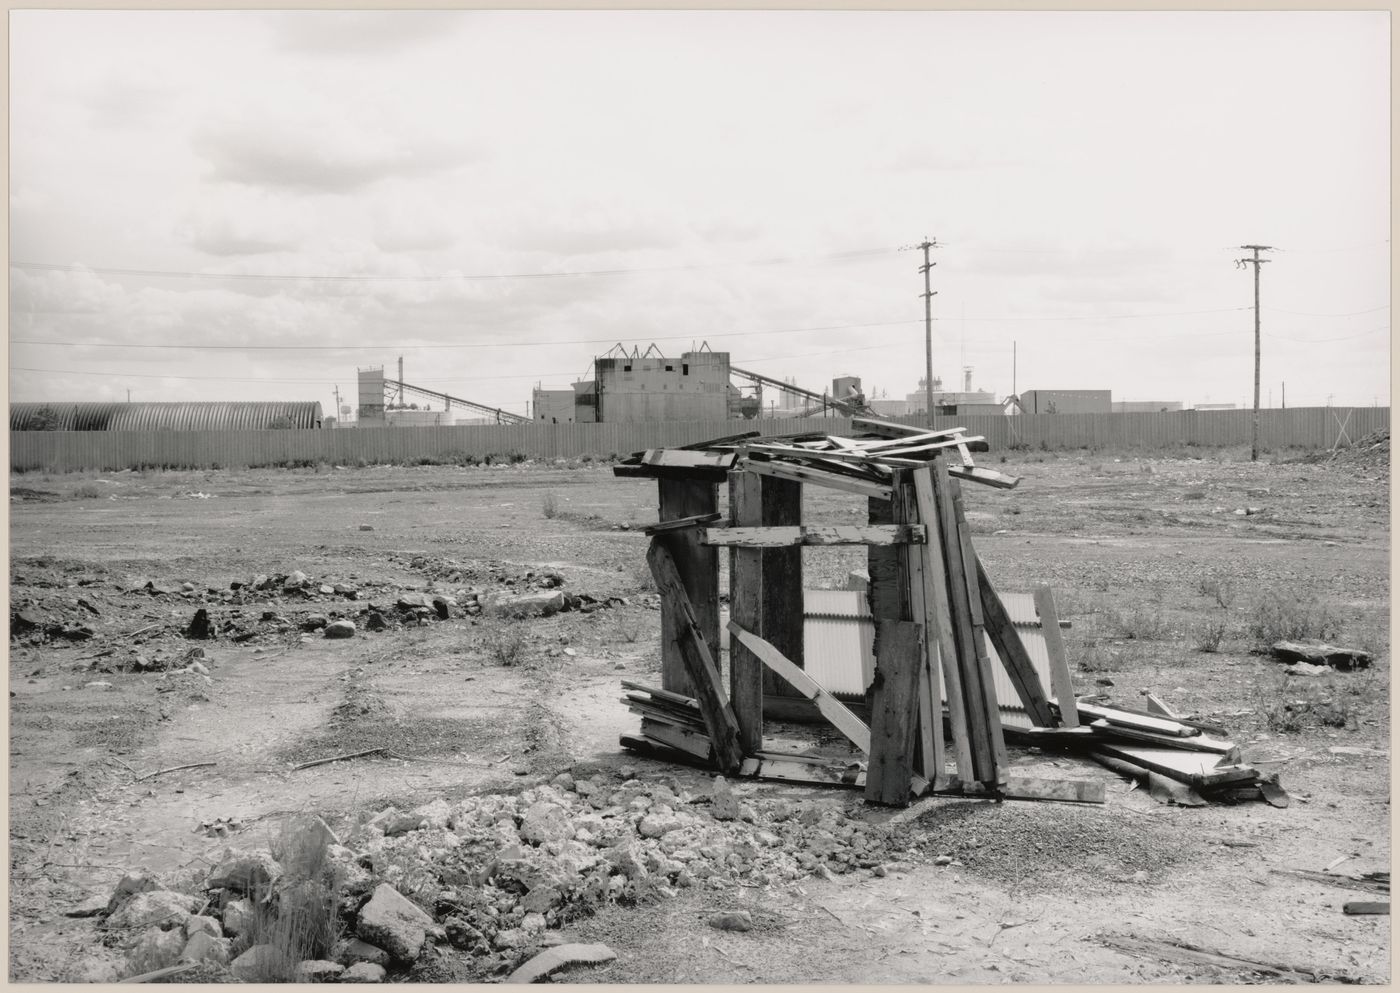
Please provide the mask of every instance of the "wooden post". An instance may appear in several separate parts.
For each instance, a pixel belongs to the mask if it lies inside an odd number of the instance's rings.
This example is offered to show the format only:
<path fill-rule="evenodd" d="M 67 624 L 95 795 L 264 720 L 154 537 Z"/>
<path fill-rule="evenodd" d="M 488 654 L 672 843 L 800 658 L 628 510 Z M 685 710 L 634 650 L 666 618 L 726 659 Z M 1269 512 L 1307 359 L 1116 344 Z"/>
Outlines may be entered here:
<path fill-rule="evenodd" d="M 739 744 L 745 755 L 752 755 L 762 748 L 764 680 L 767 669 L 749 648 L 732 638 L 729 645 L 730 699 L 739 727 Z M 730 547 L 729 597 L 731 622 L 748 631 L 766 638 L 763 609 L 765 592 L 763 560 L 766 549 Z M 762 522 L 762 485 L 765 478 L 754 473 L 737 471 L 729 474 L 729 497 L 730 521 L 733 526 L 756 526 Z"/>
<path fill-rule="evenodd" d="M 976 558 L 976 574 L 985 629 L 1033 725 L 1041 727 L 1054 726 L 1046 693 L 1027 651 L 1003 603 L 992 585 L 981 560 Z M 1047 628 L 1045 636 L 1048 649 L 1051 635 Z M 1058 639 L 1059 633 L 1057 625 L 1053 635 Z"/>
<path fill-rule="evenodd" d="M 691 531 L 667 537 L 667 545 L 694 613 L 700 633 L 715 652 L 719 648 L 718 550 L 700 545 L 698 533 Z M 718 484 L 694 480 L 658 478 L 659 520 L 664 522 L 678 518 L 715 513 L 718 508 Z M 662 603 L 662 685 L 664 689 L 690 696 L 697 695 L 689 679 L 678 638 L 680 627 L 674 612 L 664 597 Z"/>
<path fill-rule="evenodd" d="M 1065 727 L 1076 727 L 1080 725 L 1071 674 L 1069 670 L 1057 612 L 1050 586 L 1041 584 L 1034 592 L 1034 602 L 1040 619 L 1049 662 L 1053 692 L 1060 710 L 1060 724 Z M 1153 698 L 1149 694 L 1149 703 Z"/>
<path fill-rule="evenodd" d="M 802 546 L 766 549 L 760 553 L 762 575 L 761 626 L 757 633 L 801 669 L 804 664 L 804 619 Z M 802 524 L 802 483 L 765 475 L 760 486 L 761 509 L 758 524 L 764 526 L 788 526 Z M 798 695 L 792 686 L 764 667 L 763 672 L 763 693 L 771 695 L 791 697 Z"/>
<path fill-rule="evenodd" d="M 905 806 L 909 805 L 921 695 L 919 691 L 924 659 L 923 633 L 919 624 L 881 618 L 877 623 L 878 656 L 870 731 L 871 736 L 865 792 L 867 801 L 888 805 Z M 927 777 L 933 774 L 927 767 L 924 772 Z"/>

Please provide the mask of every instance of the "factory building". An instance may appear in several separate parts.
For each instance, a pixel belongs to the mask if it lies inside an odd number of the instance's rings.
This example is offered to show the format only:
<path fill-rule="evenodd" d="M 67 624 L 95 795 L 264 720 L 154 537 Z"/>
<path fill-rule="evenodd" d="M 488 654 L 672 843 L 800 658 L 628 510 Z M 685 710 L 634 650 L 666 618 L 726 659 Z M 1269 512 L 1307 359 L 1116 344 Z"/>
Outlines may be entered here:
<path fill-rule="evenodd" d="M 1112 413 L 1111 390 L 1031 390 L 1022 392 L 1019 398 L 1022 410 L 1025 414 L 1047 414 Z"/>
<path fill-rule="evenodd" d="M 652 345 L 644 354 L 635 348 L 631 354 L 619 348 L 594 360 L 594 379 L 573 384 L 574 423 L 656 421 L 720 421 L 745 416 L 745 400 L 730 382 L 729 353 L 705 349 L 685 352 L 674 358 L 664 357 Z M 535 420 L 543 420 L 542 411 L 555 411 L 546 415 L 565 423 L 559 412 L 566 397 L 565 390 L 535 390 Z"/>
<path fill-rule="evenodd" d="M 543 389 L 538 387 L 533 390 L 530 410 L 532 419 L 536 422 L 565 424 L 576 422 L 576 391 L 572 389 Z"/>
<path fill-rule="evenodd" d="M 320 402 L 231 402 L 163 402 L 145 403 L 47 402 L 10 404 L 11 431 L 117 431 L 319 429 L 325 425 Z"/>

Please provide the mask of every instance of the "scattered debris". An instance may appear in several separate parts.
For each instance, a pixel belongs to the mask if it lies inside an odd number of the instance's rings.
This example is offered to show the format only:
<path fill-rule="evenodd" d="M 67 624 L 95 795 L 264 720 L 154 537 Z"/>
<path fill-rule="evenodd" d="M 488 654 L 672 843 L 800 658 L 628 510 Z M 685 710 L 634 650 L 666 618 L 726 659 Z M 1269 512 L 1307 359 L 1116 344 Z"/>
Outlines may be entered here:
<path fill-rule="evenodd" d="M 596 965 L 616 959 L 616 953 L 606 945 L 572 943 L 555 946 L 542 951 L 512 973 L 504 981 L 511 984 L 534 983 L 569 965 L 580 964 Z"/>
<path fill-rule="evenodd" d="M 1284 640 L 1273 644 L 1271 651 L 1277 660 L 1287 663 L 1304 663 L 1317 667 L 1329 667 L 1341 671 L 1352 671 L 1368 668 L 1372 661 L 1372 655 L 1362 650 L 1337 647 L 1321 641 L 1296 642 Z"/>
<path fill-rule="evenodd" d="M 1390 915 L 1390 906 L 1389 902 L 1352 901 L 1343 905 L 1343 912 L 1349 916 L 1378 915 Z"/>

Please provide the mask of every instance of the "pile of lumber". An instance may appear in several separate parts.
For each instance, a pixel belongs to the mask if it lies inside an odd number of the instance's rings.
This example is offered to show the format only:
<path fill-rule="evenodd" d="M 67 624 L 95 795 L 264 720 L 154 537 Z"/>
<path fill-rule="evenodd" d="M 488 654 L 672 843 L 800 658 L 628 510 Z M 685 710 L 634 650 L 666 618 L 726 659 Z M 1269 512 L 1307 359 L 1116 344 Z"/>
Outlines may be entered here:
<path fill-rule="evenodd" d="M 1276 774 L 1264 774 L 1242 762 L 1239 748 L 1220 725 L 1179 717 L 1149 696 L 1157 711 L 1103 706 L 1082 699 L 1075 702 L 1079 727 L 1005 728 L 1009 739 L 1046 748 L 1061 748 L 1078 752 L 1129 778 L 1145 783 L 1155 797 L 1166 802 L 1195 806 L 1213 802 L 1263 800 L 1277 806 L 1288 806 L 1288 795 L 1278 784 Z"/>

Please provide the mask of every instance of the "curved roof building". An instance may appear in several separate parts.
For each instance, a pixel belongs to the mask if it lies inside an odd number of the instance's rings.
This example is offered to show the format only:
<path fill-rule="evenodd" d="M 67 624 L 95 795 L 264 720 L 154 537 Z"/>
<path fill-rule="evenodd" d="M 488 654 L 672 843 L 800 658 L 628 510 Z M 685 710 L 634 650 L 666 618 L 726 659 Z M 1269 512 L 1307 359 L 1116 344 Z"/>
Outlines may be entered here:
<path fill-rule="evenodd" d="M 56 430 L 61 431 L 237 430 L 261 430 L 278 428 L 309 429 L 324 427 L 320 402 L 231 402 L 151 403 L 13 403 L 10 407 L 10 431 Z"/>

